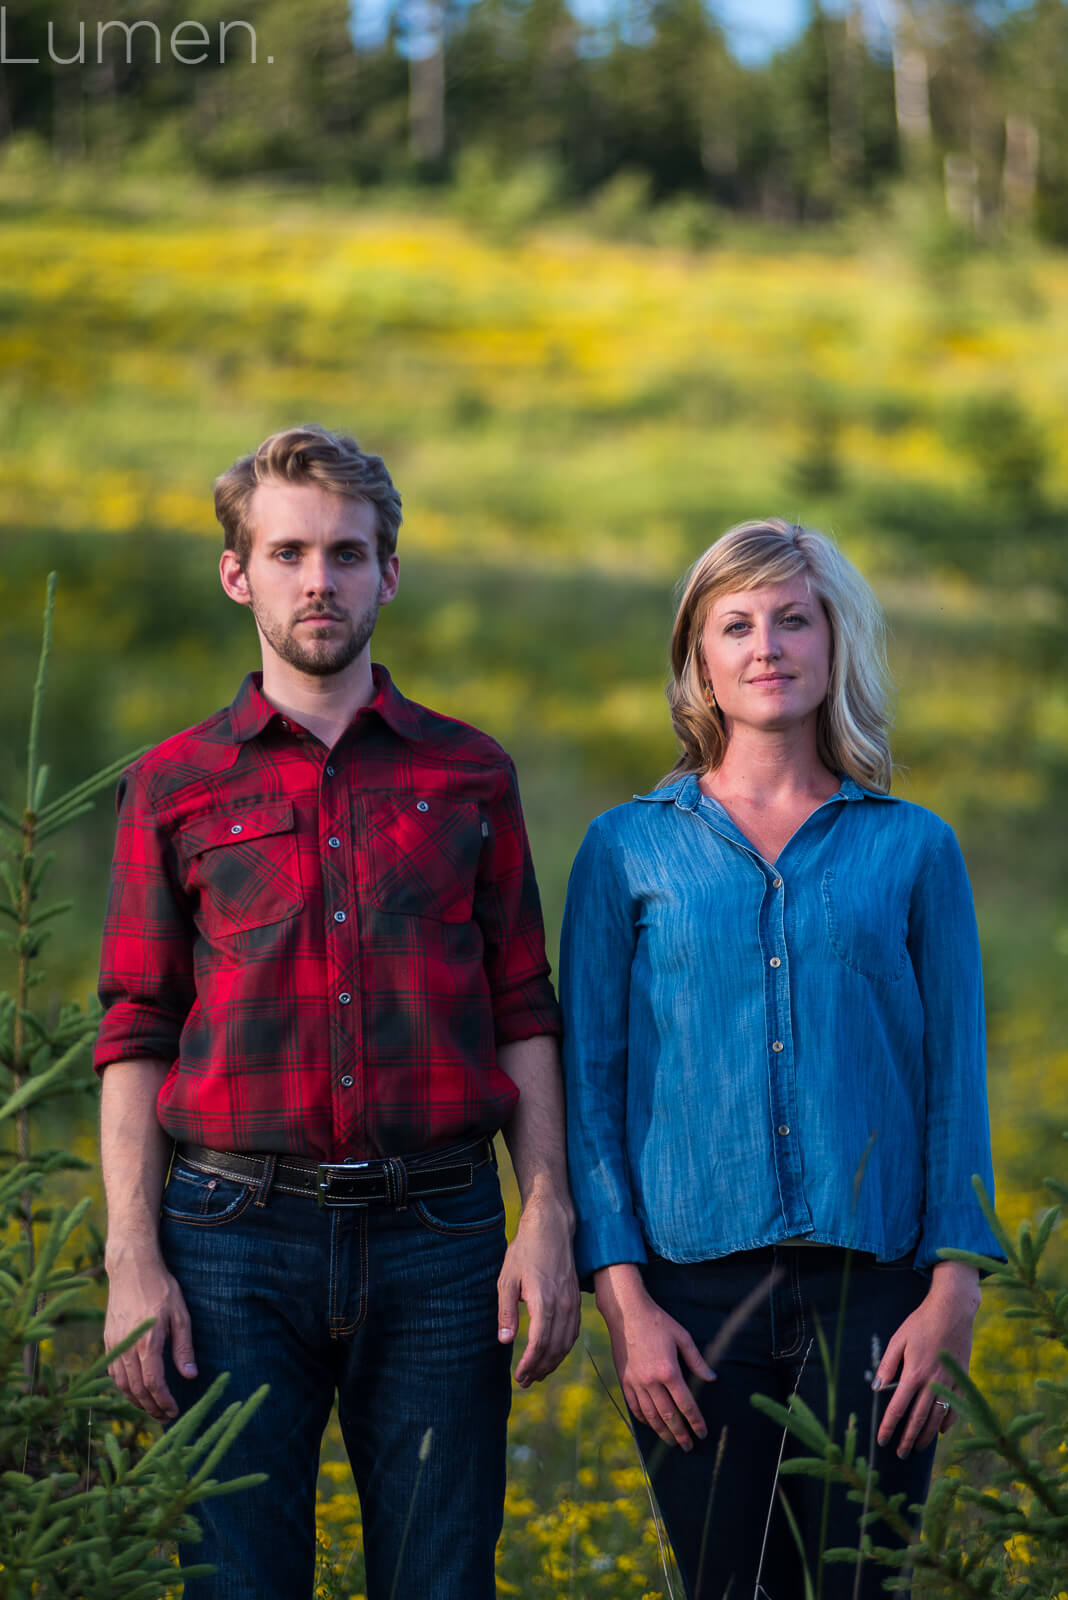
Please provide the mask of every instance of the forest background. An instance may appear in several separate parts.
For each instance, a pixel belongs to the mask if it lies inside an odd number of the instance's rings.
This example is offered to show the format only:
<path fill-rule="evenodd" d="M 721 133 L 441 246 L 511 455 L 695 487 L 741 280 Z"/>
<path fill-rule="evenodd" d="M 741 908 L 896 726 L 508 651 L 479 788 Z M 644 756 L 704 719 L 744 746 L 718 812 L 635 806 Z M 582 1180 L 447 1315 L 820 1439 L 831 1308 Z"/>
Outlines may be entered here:
<path fill-rule="evenodd" d="M 735 519 L 772 512 L 829 529 L 874 583 L 891 617 L 899 793 L 935 808 L 958 829 L 975 887 L 986 964 L 998 1201 L 1010 1223 L 1033 1211 L 1043 1173 L 1063 1169 L 1068 939 L 1062 807 L 1068 752 L 1068 694 L 1063 669 L 1068 563 L 1068 6 L 930 1 L 812 9 L 802 36 L 764 62 L 743 64 L 701 0 L 631 0 L 573 13 L 561 0 L 417 0 L 355 20 L 333 0 L 247 2 L 239 24 L 212 0 L 191 20 L 170 0 L 63 8 L 22 0 L 3 7 L 0 46 L 0 574 L 5 643 L 2 761 L 16 795 L 46 572 L 60 570 L 56 644 L 43 738 L 57 791 L 130 747 L 155 741 L 227 702 L 256 655 L 248 620 L 218 590 L 211 478 L 273 428 L 309 418 L 348 429 L 386 457 L 404 496 L 401 596 L 381 617 L 375 650 L 407 694 L 487 728 L 517 759 L 553 949 L 569 866 L 590 816 L 655 782 L 674 752 L 663 693 L 674 584 L 692 558 Z M 645 1593 L 661 1580 L 633 1456 L 581 1348 L 551 1387 L 517 1397 L 501 1592 L 568 1593 Z M 76 920 L 50 959 L 56 1001 L 91 991 L 113 828 L 106 803 L 64 840 L 54 878 L 77 892 Z M 324 1471 L 324 1593 L 358 1593 L 358 1535 L 335 1438 Z M 991 1318 L 981 1329 L 978 1367 L 1010 1396 L 1020 1381 L 1010 1340 Z M 75 1150 L 93 1152 L 92 1085 L 64 1127 Z"/>

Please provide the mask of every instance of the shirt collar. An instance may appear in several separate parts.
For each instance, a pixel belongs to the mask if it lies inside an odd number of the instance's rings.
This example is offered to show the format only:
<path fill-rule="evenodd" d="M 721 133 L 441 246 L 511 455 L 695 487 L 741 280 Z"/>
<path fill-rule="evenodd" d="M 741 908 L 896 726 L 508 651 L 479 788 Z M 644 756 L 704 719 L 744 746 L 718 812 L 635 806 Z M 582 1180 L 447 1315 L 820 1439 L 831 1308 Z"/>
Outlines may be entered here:
<path fill-rule="evenodd" d="M 673 802 L 682 809 L 692 811 L 696 809 L 702 798 L 697 773 L 687 773 L 645 794 L 635 794 L 633 799 L 648 802 Z M 843 776 L 837 793 L 829 798 L 853 802 L 866 799 L 884 800 L 897 800 L 895 796 L 867 789 L 857 784 L 850 776 Z"/>
<path fill-rule="evenodd" d="M 385 668 L 377 664 L 371 664 L 375 695 L 368 704 L 358 709 L 353 721 L 364 715 L 375 713 L 399 736 L 409 739 L 421 738 L 422 728 L 416 707 L 397 690 Z M 261 734 L 275 716 L 281 719 L 281 714 L 264 695 L 262 689 L 262 672 L 251 672 L 243 681 L 230 709 L 231 735 L 234 743 L 245 743 Z"/>

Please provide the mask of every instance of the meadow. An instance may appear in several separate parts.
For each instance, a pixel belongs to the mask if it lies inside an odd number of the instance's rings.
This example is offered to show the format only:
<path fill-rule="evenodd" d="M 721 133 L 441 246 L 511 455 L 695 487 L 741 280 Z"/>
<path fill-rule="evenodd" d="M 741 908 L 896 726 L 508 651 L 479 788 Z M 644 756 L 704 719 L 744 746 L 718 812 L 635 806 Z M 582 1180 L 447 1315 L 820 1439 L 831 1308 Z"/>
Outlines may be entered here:
<path fill-rule="evenodd" d="M 1068 952 L 1064 830 L 1058 799 L 1068 767 L 1068 691 L 1062 673 L 1068 565 L 1068 259 L 1022 244 L 978 251 L 931 226 L 856 223 L 837 235 L 730 233 L 701 253 L 606 241 L 565 223 L 509 238 L 438 209 L 289 194 L 96 182 L 40 197 L 37 185 L 0 173 L 0 583 L 9 702 L 0 737 L 14 795 L 46 571 L 60 569 L 55 661 L 44 736 L 60 784 L 225 704 L 255 657 L 247 621 L 218 592 L 210 479 L 273 428 L 308 418 L 347 428 L 386 457 L 405 499 L 400 597 L 382 616 L 375 649 L 406 693 L 487 728 L 516 756 L 553 948 L 570 864 L 590 816 L 653 783 L 673 759 L 663 691 L 673 586 L 689 562 L 735 519 L 774 512 L 831 530 L 876 585 L 891 618 L 899 792 L 936 809 L 956 826 L 973 876 L 986 961 L 998 1207 L 1011 1223 L 1033 1212 L 1043 1174 L 1061 1170 L 1068 1041 L 1059 1004 Z M 509 1497 L 498 1579 L 501 1594 L 647 1596 L 668 1592 L 635 1452 L 597 1374 L 612 1366 L 592 1307 L 585 1339 L 552 1382 L 514 1399 Z M 92 986 L 112 823 L 104 804 L 62 847 L 56 874 L 80 895 L 76 929 L 52 958 L 57 990 L 83 997 Z M 361 1595 L 357 1507 L 332 1434 L 321 1477 L 323 1600 Z M 975 1366 L 1008 1404 L 1027 1381 L 1006 1323 L 984 1312 Z M 92 1147 L 89 1100 L 71 1145 Z"/>

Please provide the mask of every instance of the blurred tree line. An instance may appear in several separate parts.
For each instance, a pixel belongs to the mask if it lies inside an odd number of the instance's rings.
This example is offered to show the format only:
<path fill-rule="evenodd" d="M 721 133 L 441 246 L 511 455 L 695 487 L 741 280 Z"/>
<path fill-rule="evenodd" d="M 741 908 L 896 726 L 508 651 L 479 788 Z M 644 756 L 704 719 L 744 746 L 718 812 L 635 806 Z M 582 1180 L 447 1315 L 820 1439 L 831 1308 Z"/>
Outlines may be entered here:
<path fill-rule="evenodd" d="M 7 0 L 0 66 L 0 155 L 45 146 L 61 162 L 90 159 L 153 171 L 190 169 L 218 177 L 283 174 L 313 182 L 500 182 L 521 169 L 538 172 L 545 194 L 574 202 L 601 193 L 605 217 L 647 199 L 688 198 L 776 222 L 833 219 L 900 176 L 939 186 L 952 221 L 979 234 L 1006 225 L 1032 225 L 1056 243 L 1068 240 L 1068 12 L 1066 0 L 852 0 L 830 12 L 814 0 L 802 36 L 762 65 L 745 67 L 733 56 L 713 6 L 701 0 L 614 0 L 595 21 L 559 0 L 381 0 L 382 10 L 364 14 L 378 0 L 303 0 L 244 0 L 238 22 L 222 0 L 202 0 L 190 22 L 188 0 L 91 0 L 58 16 L 50 0 Z"/>

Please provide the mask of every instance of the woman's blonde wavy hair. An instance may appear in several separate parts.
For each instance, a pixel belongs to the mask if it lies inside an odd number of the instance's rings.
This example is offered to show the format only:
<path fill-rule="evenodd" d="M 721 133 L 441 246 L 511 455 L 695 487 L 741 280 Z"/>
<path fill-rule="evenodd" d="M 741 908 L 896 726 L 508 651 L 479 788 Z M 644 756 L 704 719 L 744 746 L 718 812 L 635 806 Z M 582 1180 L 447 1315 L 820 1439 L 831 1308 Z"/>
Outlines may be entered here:
<path fill-rule="evenodd" d="M 829 690 L 818 714 L 818 753 L 829 770 L 846 774 L 866 788 L 885 793 L 890 787 L 892 768 L 888 737 L 887 680 L 884 615 L 869 585 L 826 535 L 771 517 L 734 526 L 701 555 L 684 578 L 671 641 L 672 680 L 667 691 L 673 726 L 682 746 L 678 760 L 661 785 L 689 773 L 701 774 L 716 769 L 723 760 L 727 739 L 719 708 L 706 703 L 701 641 L 710 608 L 720 596 L 806 577 L 831 623 L 832 648 Z"/>

